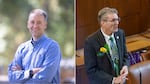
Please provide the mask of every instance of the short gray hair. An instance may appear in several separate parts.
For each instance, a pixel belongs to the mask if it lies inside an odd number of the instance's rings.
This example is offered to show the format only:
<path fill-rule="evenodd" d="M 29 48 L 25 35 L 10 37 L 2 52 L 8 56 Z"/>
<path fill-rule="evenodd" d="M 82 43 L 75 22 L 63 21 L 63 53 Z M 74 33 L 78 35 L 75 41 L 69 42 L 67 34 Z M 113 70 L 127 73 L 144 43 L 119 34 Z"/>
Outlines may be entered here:
<path fill-rule="evenodd" d="M 44 16 L 46 22 L 48 19 L 48 15 L 47 14 L 44 10 L 40 9 L 35 9 L 31 11 L 29 15 L 33 13 L 39 12 L 38 13 Z"/>
<path fill-rule="evenodd" d="M 100 22 L 106 14 L 110 13 L 114 13 L 118 14 L 118 11 L 114 8 L 105 7 L 101 9 L 98 13 L 98 21 Z"/>

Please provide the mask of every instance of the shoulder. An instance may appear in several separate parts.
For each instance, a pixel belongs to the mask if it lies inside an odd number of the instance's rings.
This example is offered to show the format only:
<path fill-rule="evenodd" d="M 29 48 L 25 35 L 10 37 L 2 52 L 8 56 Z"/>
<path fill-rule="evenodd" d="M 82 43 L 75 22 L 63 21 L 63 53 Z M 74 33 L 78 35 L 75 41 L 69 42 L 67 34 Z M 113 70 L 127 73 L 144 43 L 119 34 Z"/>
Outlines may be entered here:
<path fill-rule="evenodd" d="M 51 47 L 59 47 L 59 43 L 55 40 L 51 38 L 47 38 L 47 40 L 46 41 L 50 48 Z"/>
<path fill-rule="evenodd" d="M 22 48 L 30 45 L 28 44 L 31 44 L 31 40 L 27 40 L 29 41 L 24 42 L 19 45 L 19 48 Z"/>
<path fill-rule="evenodd" d="M 31 40 L 29 40 L 27 41 L 22 43 L 18 46 L 17 50 L 18 52 L 22 52 L 23 50 L 28 48 L 31 44 Z"/>
<path fill-rule="evenodd" d="M 87 37 L 84 43 L 84 48 L 88 48 L 87 49 L 90 47 L 96 48 L 101 44 L 99 43 L 103 43 L 104 42 L 102 32 L 99 30 L 101 29 L 98 30 Z"/>
<path fill-rule="evenodd" d="M 61 49 L 58 42 L 51 38 L 47 38 L 46 42 L 44 46 L 44 48 L 47 53 L 51 53 L 52 55 L 52 53 L 56 55 L 58 54 L 58 56 L 61 56 Z"/>
<path fill-rule="evenodd" d="M 118 29 L 118 33 L 120 33 L 124 34 L 124 30 L 120 28 Z"/>
<path fill-rule="evenodd" d="M 93 40 L 97 39 L 97 38 L 101 31 L 99 30 L 97 30 L 97 31 L 89 35 L 86 39 L 87 40 Z"/>
<path fill-rule="evenodd" d="M 124 30 L 120 29 L 118 29 L 118 33 L 117 31 L 116 35 L 120 36 L 120 39 L 125 40 L 125 35 Z"/>

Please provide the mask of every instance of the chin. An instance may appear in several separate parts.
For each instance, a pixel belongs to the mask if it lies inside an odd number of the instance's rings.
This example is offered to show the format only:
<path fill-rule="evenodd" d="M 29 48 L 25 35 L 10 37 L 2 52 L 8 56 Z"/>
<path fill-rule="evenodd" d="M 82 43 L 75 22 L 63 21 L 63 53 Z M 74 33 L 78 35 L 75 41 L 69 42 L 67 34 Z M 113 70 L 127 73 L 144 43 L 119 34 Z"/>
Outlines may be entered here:
<path fill-rule="evenodd" d="M 37 37 L 41 36 L 37 34 L 32 34 L 32 36 Z"/>
<path fill-rule="evenodd" d="M 118 30 L 118 28 L 114 29 L 114 32 L 117 32 Z"/>

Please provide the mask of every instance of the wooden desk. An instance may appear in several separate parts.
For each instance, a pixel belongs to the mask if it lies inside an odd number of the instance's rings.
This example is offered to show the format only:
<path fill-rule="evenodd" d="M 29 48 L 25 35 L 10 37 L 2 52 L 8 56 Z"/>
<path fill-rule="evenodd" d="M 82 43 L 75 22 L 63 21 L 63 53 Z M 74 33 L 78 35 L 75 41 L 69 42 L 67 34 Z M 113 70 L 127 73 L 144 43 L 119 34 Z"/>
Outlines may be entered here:
<path fill-rule="evenodd" d="M 85 70 L 84 61 L 84 49 L 79 49 L 81 50 L 77 50 L 76 53 L 76 84 L 89 84 L 88 78 Z"/>
<path fill-rule="evenodd" d="M 131 43 L 127 43 L 126 47 L 127 45 L 127 51 L 130 52 L 138 51 L 139 50 L 150 47 L 150 41 L 146 40 L 139 40 L 135 41 Z"/>
<path fill-rule="evenodd" d="M 76 67 L 76 84 L 89 84 L 88 78 L 86 72 L 84 64 L 83 65 L 77 66 Z"/>
<path fill-rule="evenodd" d="M 76 51 L 76 65 L 79 66 L 84 64 L 84 49 L 83 48 L 81 49 Z"/>
<path fill-rule="evenodd" d="M 81 56 L 77 57 L 76 55 L 76 65 L 79 66 L 84 64 L 84 56 Z"/>
<path fill-rule="evenodd" d="M 126 37 L 126 41 L 127 51 L 130 52 L 138 51 L 139 50 L 150 47 L 150 32 L 146 32 L 144 33 L 138 34 Z"/>

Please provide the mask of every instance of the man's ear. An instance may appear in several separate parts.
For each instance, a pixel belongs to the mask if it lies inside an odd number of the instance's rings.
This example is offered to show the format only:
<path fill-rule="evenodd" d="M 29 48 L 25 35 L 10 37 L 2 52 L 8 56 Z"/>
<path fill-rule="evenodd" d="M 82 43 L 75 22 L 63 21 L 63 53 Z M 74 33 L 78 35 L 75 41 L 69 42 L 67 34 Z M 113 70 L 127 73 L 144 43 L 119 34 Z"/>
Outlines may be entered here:
<path fill-rule="evenodd" d="M 30 28 L 29 23 L 29 21 L 27 21 L 26 25 L 27 23 L 27 25 L 28 30 Z"/>
<path fill-rule="evenodd" d="M 104 21 L 100 21 L 100 25 L 103 25 L 104 23 Z"/>
<path fill-rule="evenodd" d="M 47 28 L 47 24 L 48 24 L 46 21 L 44 26 L 46 26 L 44 28 L 46 29 Z"/>

